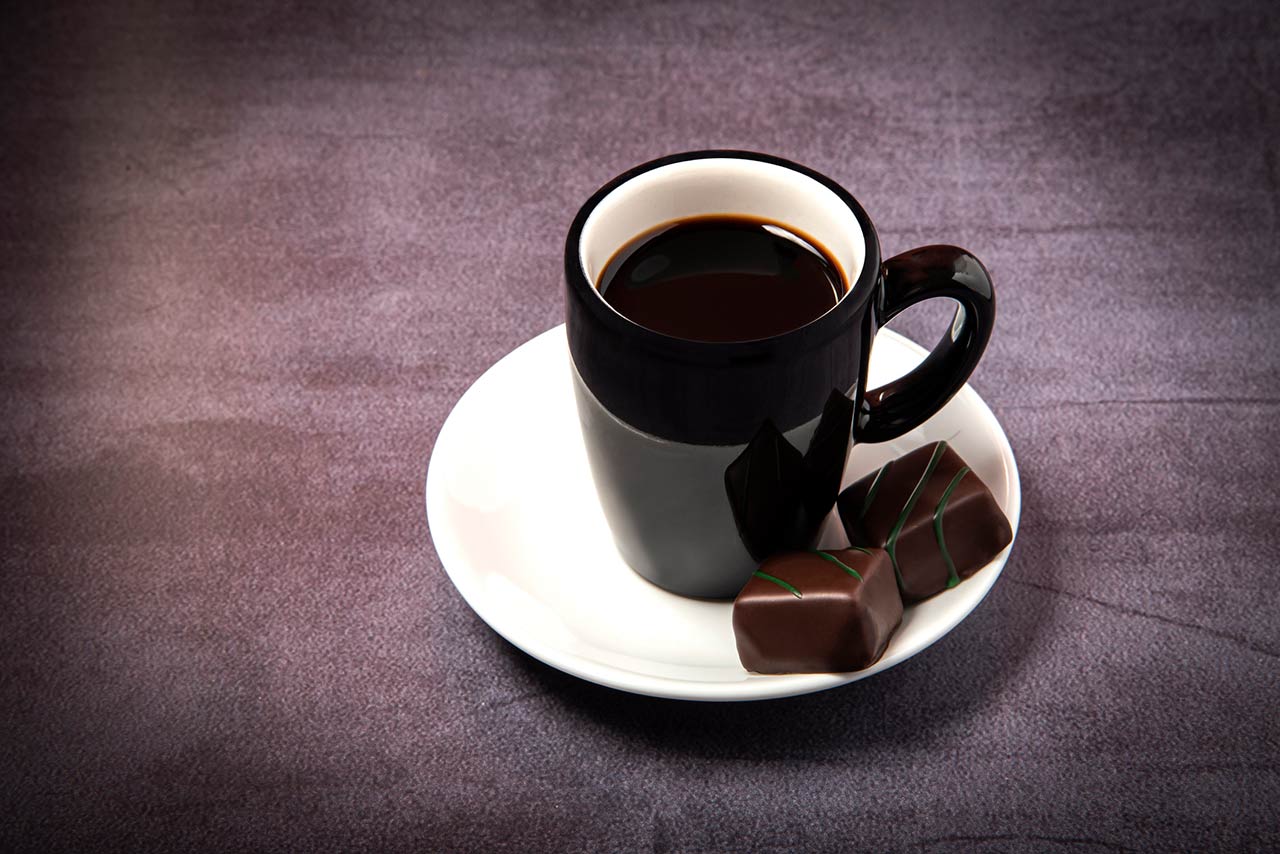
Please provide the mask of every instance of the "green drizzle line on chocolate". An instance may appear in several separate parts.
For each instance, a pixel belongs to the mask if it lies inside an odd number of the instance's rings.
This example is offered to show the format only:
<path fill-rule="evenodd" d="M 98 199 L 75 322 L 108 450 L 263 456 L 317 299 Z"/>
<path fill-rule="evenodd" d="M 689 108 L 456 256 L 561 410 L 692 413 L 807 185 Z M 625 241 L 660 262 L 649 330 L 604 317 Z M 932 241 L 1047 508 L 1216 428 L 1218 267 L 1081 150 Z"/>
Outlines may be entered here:
<path fill-rule="evenodd" d="M 896 557 L 896 543 L 903 527 L 947 447 L 947 442 L 939 442 L 918 482 L 906 502 L 887 540 L 885 548 L 891 558 L 897 580 L 900 588 L 904 585 Z"/>
<path fill-rule="evenodd" d="M 858 572 L 847 565 L 834 556 L 824 551 L 818 550 L 810 552 L 836 565 L 855 578 L 862 582 L 862 577 Z"/>
<path fill-rule="evenodd" d="M 755 576 L 773 583 L 792 593 L 797 598 L 802 598 L 800 591 L 787 582 L 783 580 L 758 570 L 752 574 Z"/>
<path fill-rule="evenodd" d="M 943 517 L 946 505 L 953 491 L 964 477 L 970 470 L 969 466 L 964 466 L 958 471 L 949 484 L 940 499 L 933 516 L 934 530 L 937 542 L 949 572 L 947 587 L 949 589 L 956 586 L 960 580 L 955 566 L 946 546 L 942 524 Z"/>
<path fill-rule="evenodd" d="M 880 468 L 877 472 L 872 482 L 864 499 L 856 524 L 860 526 L 865 518 L 871 507 L 877 492 L 882 482 L 885 473 L 892 463 L 892 460 Z"/>
<path fill-rule="evenodd" d="M 865 554 L 869 556 L 874 556 L 871 550 L 867 548 L 855 545 L 849 545 L 848 549 L 858 551 Z"/>

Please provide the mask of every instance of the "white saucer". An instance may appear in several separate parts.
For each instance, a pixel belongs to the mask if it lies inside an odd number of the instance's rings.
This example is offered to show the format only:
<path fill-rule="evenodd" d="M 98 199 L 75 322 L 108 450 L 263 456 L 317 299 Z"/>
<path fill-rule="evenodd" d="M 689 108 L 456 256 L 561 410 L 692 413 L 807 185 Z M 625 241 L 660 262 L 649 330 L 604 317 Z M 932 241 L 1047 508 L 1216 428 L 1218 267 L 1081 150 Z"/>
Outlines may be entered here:
<path fill-rule="evenodd" d="M 678 699 L 732 701 L 783 697 L 826 689 L 874 675 L 925 649 L 964 619 L 988 593 L 1007 560 L 1009 549 L 960 585 L 906 609 L 903 622 L 880 661 L 866 670 L 840 674 L 754 675 L 740 667 L 731 622 L 732 604 L 689 599 L 666 592 L 635 575 L 617 553 L 594 491 L 576 414 L 564 326 L 559 326 L 522 345 L 495 364 L 462 396 L 440 431 L 426 476 L 426 508 L 432 536 L 443 566 L 463 598 L 484 621 L 514 645 L 551 666 L 592 682 L 635 693 Z M 929 442 L 946 439 L 990 488 L 1017 533 L 1021 494 L 1014 454 L 1000 425 L 976 392 L 966 385 L 947 406 L 920 428 L 890 443 L 854 446 L 845 475 L 846 485 L 891 459 Z M 876 335 L 869 385 L 877 386 L 906 372 L 923 358 L 926 350 L 887 329 Z M 823 528 L 822 547 L 846 545 L 833 512 Z"/>

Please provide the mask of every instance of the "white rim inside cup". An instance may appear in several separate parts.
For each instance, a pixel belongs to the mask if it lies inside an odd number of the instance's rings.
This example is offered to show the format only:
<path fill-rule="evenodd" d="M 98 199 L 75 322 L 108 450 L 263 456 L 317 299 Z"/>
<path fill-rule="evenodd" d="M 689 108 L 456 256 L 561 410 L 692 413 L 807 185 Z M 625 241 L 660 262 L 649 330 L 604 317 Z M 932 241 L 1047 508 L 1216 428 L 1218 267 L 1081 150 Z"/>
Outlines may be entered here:
<path fill-rule="evenodd" d="M 581 266 L 593 289 L 600 273 L 614 253 L 632 239 L 656 227 L 679 219 L 716 214 L 737 214 L 773 221 L 817 240 L 839 266 L 845 279 L 846 293 L 858 279 L 865 257 L 865 239 L 858 219 L 834 192 L 808 176 L 773 163 L 729 157 L 717 157 L 676 162 L 652 169 L 620 185 L 602 199 L 588 217 L 582 229 L 579 250 Z"/>

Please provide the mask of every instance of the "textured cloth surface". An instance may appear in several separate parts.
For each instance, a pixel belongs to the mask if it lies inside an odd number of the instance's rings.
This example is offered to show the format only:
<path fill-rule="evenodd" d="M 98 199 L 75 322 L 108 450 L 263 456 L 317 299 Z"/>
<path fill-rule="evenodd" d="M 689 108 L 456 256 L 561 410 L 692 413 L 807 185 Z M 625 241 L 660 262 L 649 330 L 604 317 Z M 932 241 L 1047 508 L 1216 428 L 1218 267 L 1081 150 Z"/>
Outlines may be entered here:
<path fill-rule="evenodd" d="M 0 17 L 0 507 L 0 844 L 35 850 L 849 851 L 1056 852 L 1275 850 L 1280 846 L 1280 491 L 1280 186 L 1280 18 L 1267 3 L 593 3 L 104 3 L 7 5 Z M 846 184 L 876 220 L 887 256 L 933 241 L 965 245 L 986 261 L 998 286 L 1000 319 L 973 383 L 1005 425 L 1021 464 L 1025 509 L 1012 560 L 983 606 L 941 642 L 890 672 L 840 690 L 767 704 L 701 705 L 640 698 L 584 683 L 525 657 L 489 630 L 453 591 L 432 546 L 420 494 L 438 428 L 467 386 L 504 353 L 562 320 L 561 247 L 570 218 L 592 189 L 629 166 L 666 153 L 702 147 L 753 148 L 800 161 Z M 918 341 L 935 341 L 946 315 L 920 308 L 893 325 Z"/>

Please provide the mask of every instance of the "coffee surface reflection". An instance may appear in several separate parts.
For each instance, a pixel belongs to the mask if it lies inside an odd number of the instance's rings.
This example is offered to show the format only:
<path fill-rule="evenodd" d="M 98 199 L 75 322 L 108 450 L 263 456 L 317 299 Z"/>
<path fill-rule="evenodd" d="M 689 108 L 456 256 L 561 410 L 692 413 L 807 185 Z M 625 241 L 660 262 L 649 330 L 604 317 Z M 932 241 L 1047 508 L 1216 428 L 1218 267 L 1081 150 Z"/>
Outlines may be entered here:
<path fill-rule="evenodd" d="M 847 289 L 839 267 L 816 241 L 787 226 L 747 216 L 700 216 L 665 224 L 636 237 L 616 252 L 603 270 L 597 285 L 606 302 L 625 317 L 651 330 L 686 340 L 713 342 L 740 342 L 772 337 L 800 327 L 830 311 Z"/>

